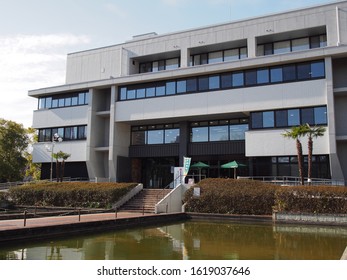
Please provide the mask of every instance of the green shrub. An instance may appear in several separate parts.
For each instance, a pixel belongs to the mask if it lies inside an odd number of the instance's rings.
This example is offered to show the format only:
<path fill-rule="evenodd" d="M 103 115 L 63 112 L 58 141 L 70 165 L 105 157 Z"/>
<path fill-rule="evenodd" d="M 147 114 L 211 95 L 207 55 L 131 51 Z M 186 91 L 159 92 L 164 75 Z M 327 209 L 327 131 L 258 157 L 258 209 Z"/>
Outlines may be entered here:
<path fill-rule="evenodd" d="M 303 213 L 332 214 L 347 214 L 347 187 L 315 186 L 298 186 L 296 187 L 280 187 L 276 192 L 274 209 L 282 212 Z"/>
<path fill-rule="evenodd" d="M 137 185 L 133 183 L 91 183 L 79 182 L 59 183 L 50 182 L 46 183 L 25 185 L 10 189 L 10 195 L 15 204 L 20 205 L 45 206 L 77 207 L 109 208 L 111 207 L 113 203 L 117 201 L 135 186 Z"/>
<path fill-rule="evenodd" d="M 200 197 L 197 198 L 193 197 L 193 188 L 187 191 L 184 200 L 186 203 L 186 211 L 190 212 L 209 213 L 234 214 L 263 215 L 271 215 L 273 210 L 288 212 L 299 213 L 340 214 L 347 214 L 347 187 L 318 186 L 301 186 L 293 187 L 273 185 L 259 181 L 224 179 L 214 179 L 210 178 L 201 181 L 196 187 L 200 187 Z"/>
<path fill-rule="evenodd" d="M 243 214 L 256 215 L 271 214 L 274 199 L 274 195 L 276 187 L 272 185 L 268 185 L 258 181 L 225 179 L 204 179 L 196 186 L 200 188 L 200 192 L 201 196 L 198 198 L 193 198 L 193 189 L 190 189 L 186 194 L 184 202 L 187 202 L 186 209 L 189 212 L 217 213 L 226 214 Z"/>

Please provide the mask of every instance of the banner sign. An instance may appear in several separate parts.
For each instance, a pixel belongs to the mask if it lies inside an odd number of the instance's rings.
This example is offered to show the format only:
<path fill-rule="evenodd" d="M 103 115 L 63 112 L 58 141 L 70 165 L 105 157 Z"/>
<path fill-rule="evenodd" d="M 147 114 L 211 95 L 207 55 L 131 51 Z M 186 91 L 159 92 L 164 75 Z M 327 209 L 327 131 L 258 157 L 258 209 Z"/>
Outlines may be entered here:
<path fill-rule="evenodd" d="M 190 166 L 191 160 L 192 159 L 188 157 L 184 157 L 184 174 L 182 175 L 186 176 L 188 174 Z"/>

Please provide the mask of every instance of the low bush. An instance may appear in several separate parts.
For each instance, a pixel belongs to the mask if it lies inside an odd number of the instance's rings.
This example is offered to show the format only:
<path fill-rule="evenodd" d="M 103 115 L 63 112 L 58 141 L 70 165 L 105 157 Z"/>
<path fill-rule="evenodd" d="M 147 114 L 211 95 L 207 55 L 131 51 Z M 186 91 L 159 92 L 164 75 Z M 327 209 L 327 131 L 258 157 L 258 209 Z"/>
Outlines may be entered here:
<path fill-rule="evenodd" d="M 200 193 L 202 195 L 198 198 L 193 198 L 193 189 L 190 189 L 186 194 L 184 202 L 187 202 L 186 209 L 189 212 L 213 213 L 230 214 L 268 215 L 272 213 L 272 209 L 276 187 L 272 185 L 268 185 L 258 181 L 225 179 L 204 179 L 196 186 L 200 188 Z"/>
<path fill-rule="evenodd" d="M 274 209 L 281 212 L 302 213 L 333 214 L 347 214 L 347 187 L 315 186 L 297 186 L 295 187 L 281 187 L 276 191 L 275 204 Z"/>
<path fill-rule="evenodd" d="M 258 181 L 225 179 L 209 179 L 201 180 L 195 187 L 200 187 L 200 197 L 193 197 L 193 187 L 186 194 L 184 200 L 186 204 L 186 211 L 191 212 L 210 213 L 233 214 L 264 215 L 271 215 L 273 210 L 298 213 L 309 213 L 332 214 L 334 213 L 347 214 L 347 187 L 317 186 L 303 186 L 291 187 L 274 185 Z"/>
<path fill-rule="evenodd" d="M 112 203 L 117 201 L 135 186 L 137 185 L 133 183 L 91 183 L 79 182 L 59 183 L 50 182 L 46 183 L 25 185 L 10 189 L 10 196 L 15 204 L 20 205 L 43 206 L 77 207 L 108 208 L 112 207 Z"/>

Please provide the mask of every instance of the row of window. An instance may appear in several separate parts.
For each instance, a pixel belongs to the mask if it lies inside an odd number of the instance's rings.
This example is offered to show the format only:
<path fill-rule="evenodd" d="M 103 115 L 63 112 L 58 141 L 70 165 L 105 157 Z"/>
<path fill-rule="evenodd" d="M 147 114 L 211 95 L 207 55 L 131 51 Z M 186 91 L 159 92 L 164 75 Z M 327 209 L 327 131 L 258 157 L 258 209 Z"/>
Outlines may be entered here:
<path fill-rule="evenodd" d="M 53 96 L 45 97 L 40 97 L 39 100 L 38 109 L 48 109 L 66 107 L 85 105 L 87 105 L 89 100 L 89 92 L 78 92 L 80 93 L 65 94 Z"/>
<path fill-rule="evenodd" d="M 257 56 L 264 56 L 269 55 L 286 53 L 290 52 L 307 50 L 315 48 L 321 48 L 327 46 L 327 38 L 326 34 L 322 34 L 324 35 L 313 36 L 288 40 L 267 43 L 265 44 L 261 44 L 257 46 Z"/>
<path fill-rule="evenodd" d="M 39 133 L 38 142 L 51 142 L 53 139 L 53 135 L 57 133 L 63 140 L 63 141 L 80 140 L 85 140 L 87 137 L 87 127 L 88 126 L 85 125 L 81 126 L 72 126 L 68 127 L 50 128 L 39 129 Z"/>
<path fill-rule="evenodd" d="M 247 58 L 248 54 L 247 53 L 247 47 L 243 47 L 241 48 L 228 49 L 226 50 L 218 51 L 206 53 L 193 55 L 190 56 L 190 62 L 189 66 L 193 66 L 200 65 L 216 63 L 231 61 L 235 61 L 240 59 Z"/>
<path fill-rule="evenodd" d="M 327 38 L 326 34 L 305 37 L 266 43 L 257 45 L 257 56 L 264 56 L 268 55 L 279 54 L 325 47 L 327 46 Z M 193 66 L 240 60 L 248 57 L 248 52 L 247 47 L 239 47 L 241 48 L 236 48 L 216 51 L 212 52 L 195 54 L 190 56 L 189 66 Z M 180 57 L 176 58 L 159 60 L 142 63 L 139 66 L 139 73 L 156 72 L 164 70 L 170 70 L 180 68 Z"/>
<path fill-rule="evenodd" d="M 180 130 L 178 124 L 165 124 L 167 125 L 162 125 L 140 126 L 136 126 L 132 127 L 131 140 L 131 145 L 141 145 L 164 144 L 170 144 L 179 142 Z"/>
<path fill-rule="evenodd" d="M 249 130 L 248 119 L 243 119 L 223 120 L 215 121 L 211 121 L 195 122 L 191 124 L 190 133 L 190 142 L 194 143 L 199 142 L 205 142 L 228 141 L 245 140 L 245 132 Z"/>
<path fill-rule="evenodd" d="M 139 73 L 156 72 L 166 70 L 171 70 L 176 69 L 180 67 L 180 58 L 173 58 L 169 59 L 154 61 L 142 63 L 139 64 Z"/>
<path fill-rule="evenodd" d="M 191 78 L 164 81 L 120 87 L 119 90 L 119 100 L 129 100 L 164 96 L 169 95 L 190 93 L 235 88 L 280 83 L 325 78 L 325 64 L 323 60 L 309 62 L 288 64 L 279 66 L 252 69 L 241 71 L 229 72 L 207 76 L 189 77 Z"/>
<path fill-rule="evenodd" d="M 268 111 L 258 112 L 251 112 L 251 129 L 274 128 L 280 128 L 296 126 L 307 123 L 311 125 L 327 125 L 327 110 L 326 106 L 322 106 L 318 107 L 313 107 L 297 109 L 288 109 Z"/>

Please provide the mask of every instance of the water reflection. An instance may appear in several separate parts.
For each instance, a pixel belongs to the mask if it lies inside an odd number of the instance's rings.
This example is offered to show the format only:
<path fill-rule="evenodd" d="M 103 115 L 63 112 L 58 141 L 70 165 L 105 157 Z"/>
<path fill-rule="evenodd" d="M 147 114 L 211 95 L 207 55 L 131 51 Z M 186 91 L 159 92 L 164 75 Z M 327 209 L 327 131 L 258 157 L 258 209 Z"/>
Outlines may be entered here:
<path fill-rule="evenodd" d="M 38 242 L 9 247 L 0 248 L 0 259 L 63 260 L 72 260 L 76 259 L 89 260 L 133 260 L 137 259 L 146 260 L 207 259 L 250 259 L 254 260 L 279 259 L 306 259 L 310 260 L 339 259 L 347 245 L 347 228 L 333 227 L 302 226 L 242 223 L 188 221 L 183 223 L 160 226 L 118 231 L 92 235 Z"/>

